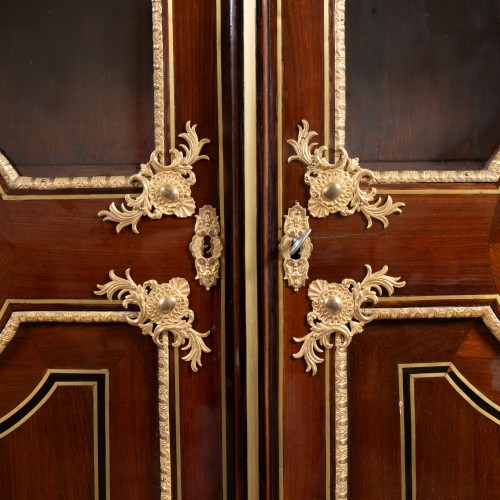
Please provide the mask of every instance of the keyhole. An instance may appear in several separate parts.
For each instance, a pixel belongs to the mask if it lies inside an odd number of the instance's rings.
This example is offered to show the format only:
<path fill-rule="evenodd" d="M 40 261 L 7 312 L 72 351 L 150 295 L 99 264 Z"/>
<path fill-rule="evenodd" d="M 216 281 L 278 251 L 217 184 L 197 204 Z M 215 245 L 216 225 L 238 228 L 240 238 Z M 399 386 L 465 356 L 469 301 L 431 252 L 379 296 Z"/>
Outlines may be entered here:
<path fill-rule="evenodd" d="M 211 238 L 209 235 L 205 235 L 203 239 L 203 257 L 208 258 L 212 257 L 212 245 Z"/>
<path fill-rule="evenodd" d="M 294 260 L 299 260 L 301 257 L 301 249 L 300 249 L 290 257 Z"/>

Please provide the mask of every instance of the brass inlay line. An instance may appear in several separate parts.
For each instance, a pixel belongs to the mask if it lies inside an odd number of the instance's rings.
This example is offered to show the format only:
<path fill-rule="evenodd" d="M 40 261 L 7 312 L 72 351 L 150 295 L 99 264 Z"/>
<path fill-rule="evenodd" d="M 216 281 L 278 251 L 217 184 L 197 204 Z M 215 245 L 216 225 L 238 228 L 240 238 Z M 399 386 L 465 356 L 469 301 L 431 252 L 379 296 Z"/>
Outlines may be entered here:
<path fill-rule="evenodd" d="M 324 80 L 324 102 L 323 106 L 324 110 L 324 142 L 326 149 L 326 158 L 329 162 L 330 154 L 330 139 L 331 135 L 330 112 L 330 34 L 330 0 L 324 0 L 323 9 L 323 44 L 324 64 L 323 68 Z M 330 353 L 326 351 L 325 356 L 325 458 L 325 481 L 326 485 L 325 500 L 330 500 L 331 496 L 331 412 L 330 403 L 331 399 L 330 382 Z"/>
<path fill-rule="evenodd" d="M 222 27 L 221 0 L 216 0 L 216 30 L 217 70 L 217 101 L 218 123 L 218 152 L 219 174 L 219 202 L 220 224 L 220 235 L 223 241 L 225 241 L 225 195 L 224 144 L 223 101 L 222 88 Z M 220 273 L 221 277 L 220 281 L 221 325 L 220 339 L 221 347 L 221 378 L 220 376 L 221 390 L 222 422 L 222 472 L 223 500 L 227 500 L 228 488 L 227 459 L 227 421 L 226 378 L 226 343 L 225 300 L 226 294 L 225 271 L 225 259 L 223 254 L 220 260 Z"/>
<path fill-rule="evenodd" d="M 281 241 L 283 234 L 283 114 L 283 72 L 282 49 L 282 0 L 277 0 L 276 25 L 277 48 L 276 53 L 277 100 L 277 180 L 278 184 L 277 189 L 277 217 L 278 237 Z M 278 266 L 277 286 L 278 290 L 278 396 L 278 488 L 279 500 L 283 500 L 284 495 L 283 439 L 284 399 L 284 322 L 283 299 L 283 273 L 282 266 Z"/>
<path fill-rule="evenodd" d="M 244 2 L 243 6 L 244 64 L 244 85 L 245 89 L 244 98 L 244 167 L 245 183 L 244 192 L 245 200 L 244 204 L 245 216 L 245 295 L 246 317 L 246 371 L 247 381 L 246 394 L 247 416 L 247 466 L 248 498 L 259 498 L 259 420 L 258 401 L 259 397 L 258 386 L 258 299 L 257 294 L 258 284 L 257 271 L 258 267 L 257 258 L 257 208 L 258 204 L 257 193 L 257 149 L 256 136 L 257 132 L 256 115 L 257 105 L 256 90 L 256 35 L 255 31 L 256 21 L 256 6 L 251 2 Z"/>
<path fill-rule="evenodd" d="M 496 294 L 479 294 L 477 295 L 440 295 L 418 296 L 405 296 L 383 297 L 379 298 L 379 303 L 384 303 L 388 302 L 395 303 L 399 303 L 423 301 L 447 301 L 480 300 L 489 300 L 493 301 L 498 299 L 500 296 Z"/>
<path fill-rule="evenodd" d="M 175 146 L 175 139 L 176 135 L 175 126 L 175 80 L 174 76 L 175 72 L 174 59 L 174 37 L 173 30 L 174 26 L 173 17 L 173 0 L 168 0 L 168 56 L 169 60 L 168 64 L 169 68 L 169 105 L 170 115 L 169 119 L 170 135 L 170 147 L 172 150 Z"/>
<path fill-rule="evenodd" d="M 181 396 L 180 387 L 179 352 L 177 349 L 174 354 L 174 368 L 175 380 L 174 384 L 175 398 L 175 415 L 176 419 L 175 426 L 176 452 L 176 470 L 177 492 L 177 498 L 182 500 L 182 451 L 181 446 L 182 440 L 180 424 L 181 413 L 180 410 L 180 400 Z"/>
<path fill-rule="evenodd" d="M 377 189 L 377 193 L 381 194 L 416 195 L 462 195 L 500 195 L 500 189 L 496 188 L 486 189 L 462 189 L 436 188 L 430 189 L 426 188 L 420 189 L 395 189 L 388 188 L 384 189 Z"/>

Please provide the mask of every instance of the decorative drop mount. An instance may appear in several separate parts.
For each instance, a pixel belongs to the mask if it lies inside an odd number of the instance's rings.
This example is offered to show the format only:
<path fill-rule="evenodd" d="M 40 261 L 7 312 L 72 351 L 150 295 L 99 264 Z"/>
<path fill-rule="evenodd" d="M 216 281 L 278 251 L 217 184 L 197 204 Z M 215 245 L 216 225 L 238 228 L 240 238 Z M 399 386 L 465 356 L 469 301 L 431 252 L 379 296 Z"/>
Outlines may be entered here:
<path fill-rule="evenodd" d="M 344 148 L 337 149 L 339 160 L 334 164 L 329 163 L 325 157 L 327 146 L 316 147 L 317 143 L 310 144 L 311 139 L 318 135 L 315 131 L 309 131 L 309 124 L 306 120 L 302 120 L 302 126 L 298 125 L 299 132 L 297 141 L 292 139 L 287 141 L 294 149 L 296 154 L 289 157 L 288 162 L 298 160 L 308 166 L 304 177 L 306 184 L 310 186 L 310 198 L 308 204 L 309 211 L 313 217 L 322 218 L 338 212 L 344 216 L 349 216 L 357 212 L 362 212 L 367 220 L 367 228 L 372 227 L 372 219 L 376 219 L 382 222 L 385 229 L 389 224 L 387 216 L 396 213 L 400 213 L 404 203 L 398 202 L 394 203 L 391 197 L 387 197 L 385 204 L 377 194 L 376 188 L 371 187 L 366 190 L 361 188 L 361 183 L 373 181 L 374 175 L 372 171 L 360 167 L 357 158 L 350 158 Z"/>
<path fill-rule="evenodd" d="M 211 352 L 203 340 L 211 332 L 199 333 L 193 329 L 194 313 L 189 307 L 189 298 L 190 288 L 187 280 L 180 278 L 173 278 L 167 283 L 159 283 L 155 280 L 149 280 L 139 285 L 134 282 L 130 274 L 130 268 L 125 271 L 126 278 L 119 278 L 112 269 L 109 273 L 111 281 L 103 285 L 97 285 L 98 291 L 93 292 L 97 295 L 106 295 L 110 301 L 116 293 L 118 299 L 123 299 L 123 305 L 126 309 L 131 304 L 139 307 L 139 312 L 130 312 L 127 316 L 127 322 L 140 328 L 143 335 L 150 335 L 157 345 L 163 345 L 163 334 L 173 333 L 175 340 L 172 345 L 189 351 L 183 359 L 191 363 L 192 370 L 196 372 L 201 364 L 201 358 L 202 352 Z"/>
<path fill-rule="evenodd" d="M 199 140 L 196 131 L 196 125 L 191 126 L 187 121 L 186 132 L 178 135 L 186 141 L 188 146 L 181 144 L 182 152 L 175 148 L 170 151 L 171 157 L 171 165 L 164 165 L 162 155 L 159 151 L 153 151 L 149 162 L 141 165 L 139 173 L 131 176 L 128 181 L 131 186 L 141 185 L 143 191 L 139 194 L 127 195 L 124 202 L 119 209 L 113 201 L 108 210 L 103 210 L 98 213 L 106 221 L 117 222 L 116 231 L 120 232 L 123 228 L 130 225 L 134 233 L 139 233 L 137 225 L 142 216 L 146 216 L 152 219 L 158 219 L 165 215 L 174 215 L 181 218 L 189 217 L 194 213 L 196 206 L 195 202 L 191 195 L 190 187 L 196 183 L 196 178 L 192 169 L 195 162 L 204 159 L 210 159 L 205 155 L 200 155 L 201 150 L 205 144 L 210 143 L 208 139 Z"/>

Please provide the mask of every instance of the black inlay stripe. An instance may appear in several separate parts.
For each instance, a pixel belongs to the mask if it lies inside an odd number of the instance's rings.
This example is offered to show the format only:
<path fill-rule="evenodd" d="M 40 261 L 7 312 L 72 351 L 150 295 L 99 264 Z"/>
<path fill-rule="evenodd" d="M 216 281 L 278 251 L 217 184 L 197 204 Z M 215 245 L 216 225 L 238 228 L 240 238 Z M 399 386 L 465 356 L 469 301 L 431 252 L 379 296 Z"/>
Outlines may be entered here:
<path fill-rule="evenodd" d="M 468 396 L 475 404 L 485 412 L 497 419 L 500 420 L 500 410 L 492 405 L 482 397 L 467 384 L 454 372 L 450 371 L 448 375 L 464 394 Z"/>
<path fill-rule="evenodd" d="M 0 435 L 8 431 L 15 426 L 34 410 L 58 382 L 92 382 L 96 383 L 97 395 L 97 448 L 98 500 L 106 500 L 106 494 L 107 474 L 106 465 L 107 448 L 106 429 L 106 393 L 107 379 L 104 373 L 83 372 L 51 372 L 45 381 L 35 394 L 20 408 L 16 412 L 0 423 Z"/>

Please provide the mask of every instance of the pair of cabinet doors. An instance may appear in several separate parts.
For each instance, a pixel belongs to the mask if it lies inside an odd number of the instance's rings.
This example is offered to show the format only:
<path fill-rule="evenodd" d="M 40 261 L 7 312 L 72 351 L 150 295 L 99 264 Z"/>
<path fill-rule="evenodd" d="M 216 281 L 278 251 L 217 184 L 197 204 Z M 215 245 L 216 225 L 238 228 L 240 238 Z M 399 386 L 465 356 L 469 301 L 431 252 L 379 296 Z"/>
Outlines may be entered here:
<path fill-rule="evenodd" d="M 498 1 L 331 0 L 191 1 L 181 0 L 3 1 L 0 14 L 0 308 L 0 498 L 5 499 L 396 499 L 495 499 L 500 487 L 500 323 L 497 316 L 500 281 L 500 153 L 500 5 Z"/>

